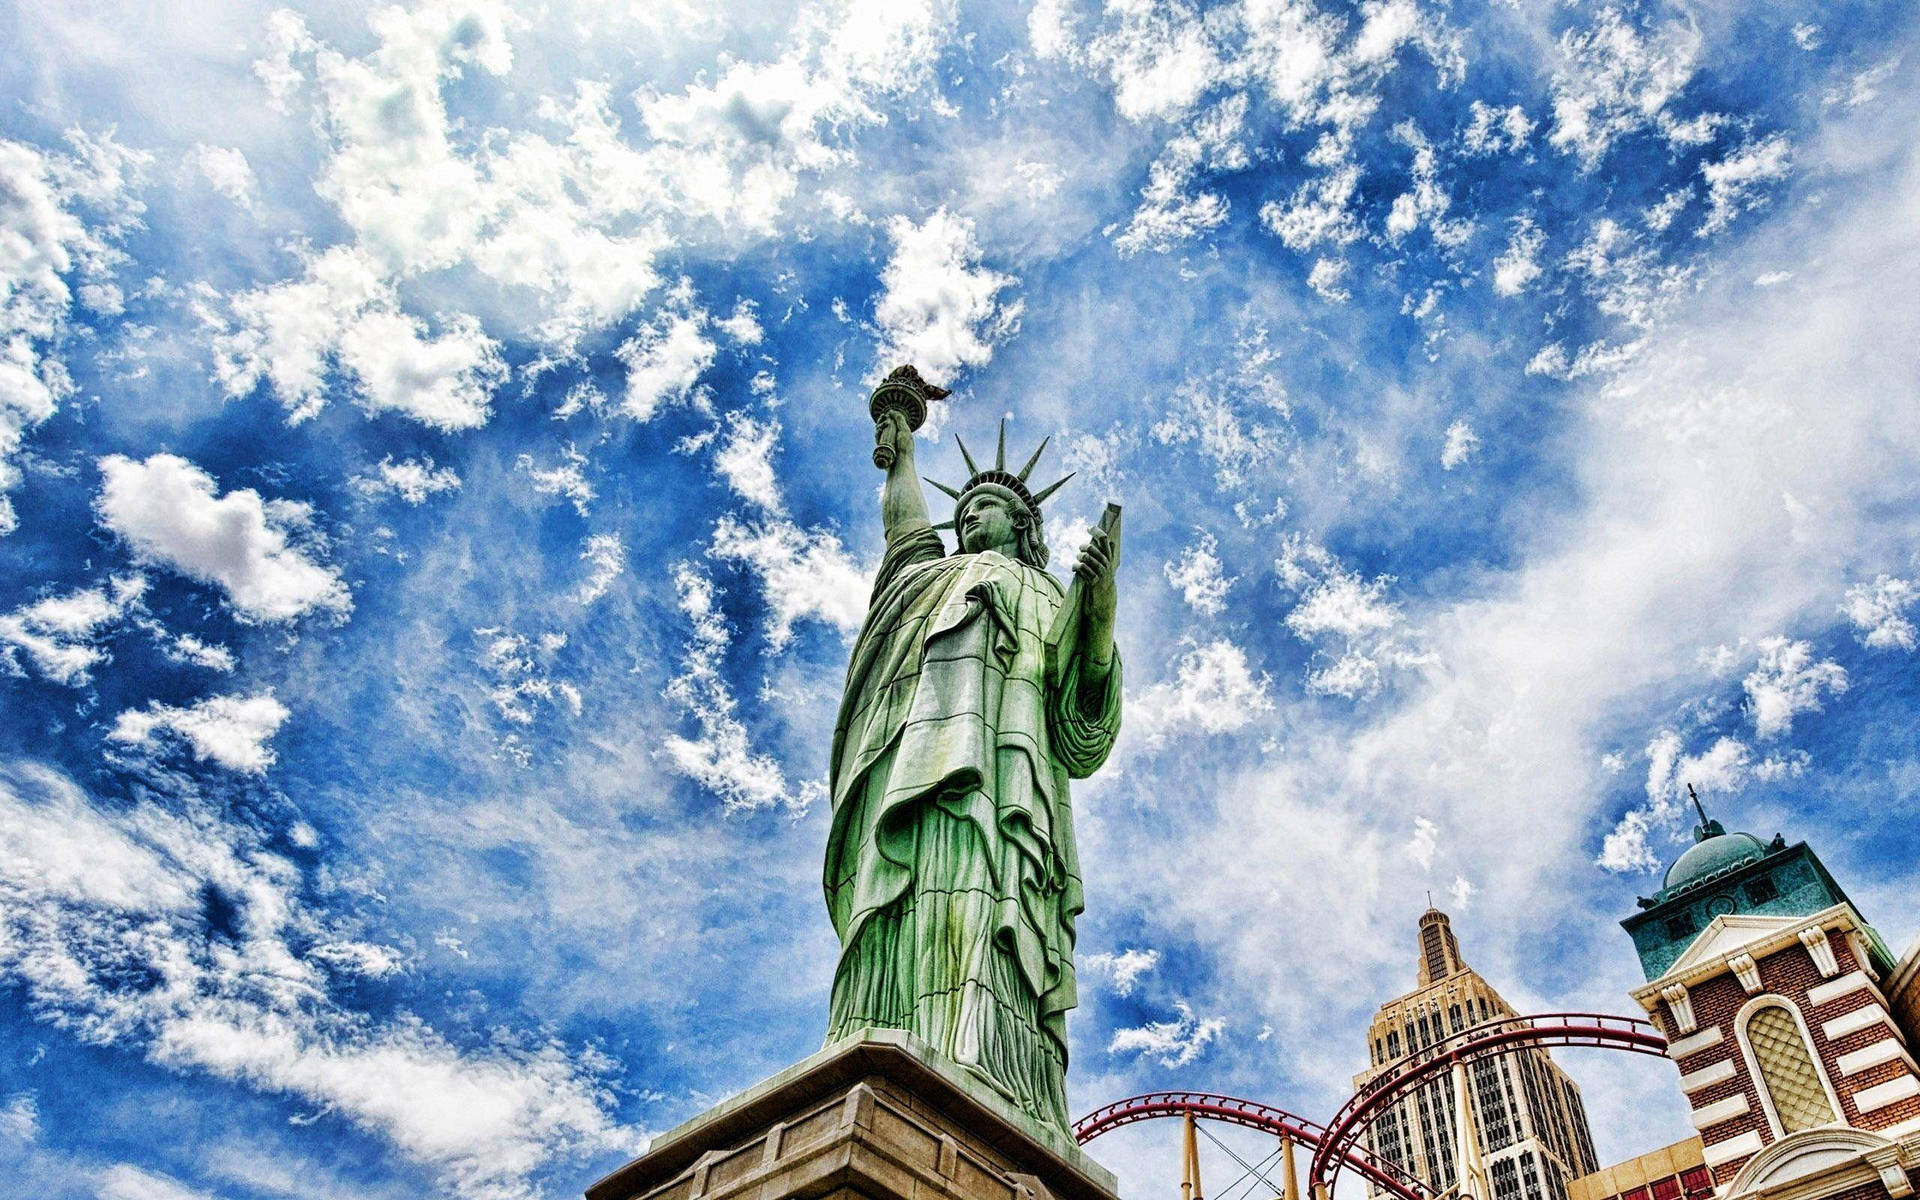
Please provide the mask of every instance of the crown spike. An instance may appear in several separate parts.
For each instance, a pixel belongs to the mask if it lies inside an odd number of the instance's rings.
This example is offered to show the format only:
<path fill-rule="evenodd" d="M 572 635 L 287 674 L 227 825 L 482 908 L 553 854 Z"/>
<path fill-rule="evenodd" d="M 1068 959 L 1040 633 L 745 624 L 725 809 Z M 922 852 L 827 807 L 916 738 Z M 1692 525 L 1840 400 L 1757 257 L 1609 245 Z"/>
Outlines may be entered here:
<path fill-rule="evenodd" d="M 1003 415 L 1000 421 L 996 454 L 996 461 L 995 470 L 1003 472 L 1006 468 L 1006 442 L 1005 438 L 1006 428 L 1006 419 Z"/>
<path fill-rule="evenodd" d="M 957 501 L 960 497 L 961 493 L 953 488 L 929 477 L 924 477 L 926 482 Z"/>
<path fill-rule="evenodd" d="M 1042 440 L 1042 442 L 1018 473 L 1018 478 L 1024 483 L 1049 443 L 1050 435 Z"/>
<path fill-rule="evenodd" d="M 1034 495 L 1031 503 L 1035 509 L 1048 497 L 1074 477 L 1076 472 L 1065 477 Z"/>
<path fill-rule="evenodd" d="M 955 439 L 966 466 L 971 476 L 980 474 L 979 470 L 963 442 L 956 432 Z"/>

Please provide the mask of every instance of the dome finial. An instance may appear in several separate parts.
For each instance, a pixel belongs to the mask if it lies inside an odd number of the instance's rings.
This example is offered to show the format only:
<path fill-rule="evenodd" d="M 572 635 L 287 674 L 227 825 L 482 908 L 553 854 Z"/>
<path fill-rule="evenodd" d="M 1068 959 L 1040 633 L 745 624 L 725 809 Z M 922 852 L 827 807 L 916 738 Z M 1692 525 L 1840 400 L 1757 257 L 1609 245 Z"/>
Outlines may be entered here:
<path fill-rule="evenodd" d="M 1702 821 L 1694 830 L 1696 843 L 1704 841 L 1711 837 L 1723 836 L 1726 830 L 1705 812 L 1703 804 L 1691 783 L 1686 783 L 1686 789 Z"/>

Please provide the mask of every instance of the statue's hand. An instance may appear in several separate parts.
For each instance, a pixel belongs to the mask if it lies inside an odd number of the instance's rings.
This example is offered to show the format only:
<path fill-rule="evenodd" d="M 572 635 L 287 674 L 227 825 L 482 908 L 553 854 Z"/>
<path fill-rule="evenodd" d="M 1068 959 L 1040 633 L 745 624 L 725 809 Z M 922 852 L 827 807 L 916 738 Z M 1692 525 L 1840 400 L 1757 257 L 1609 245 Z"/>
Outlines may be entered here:
<path fill-rule="evenodd" d="M 1081 553 L 1074 569 L 1076 576 L 1086 584 L 1089 612 L 1093 616 L 1110 620 L 1116 607 L 1115 570 L 1117 566 L 1118 549 L 1105 529 L 1096 528 Z"/>
<path fill-rule="evenodd" d="M 904 412 L 898 409 L 888 409 L 876 423 L 876 448 L 890 452 L 889 470 L 897 471 L 904 468 L 910 474 L 912 470 L 914 447 L 914 437 Z"/>

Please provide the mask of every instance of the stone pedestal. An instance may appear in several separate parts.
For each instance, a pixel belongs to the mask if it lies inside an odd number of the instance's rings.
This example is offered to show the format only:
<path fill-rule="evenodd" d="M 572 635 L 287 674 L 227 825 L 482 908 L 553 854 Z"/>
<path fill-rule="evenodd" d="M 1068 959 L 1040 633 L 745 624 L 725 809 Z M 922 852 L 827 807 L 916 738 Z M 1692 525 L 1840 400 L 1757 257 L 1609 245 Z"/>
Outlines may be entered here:
<path fill-rule="evenodd" d="M 1115 1178 L 1081 1152 L 1063 1133 L 1031 1119 L 915 1038 L 895 1030 L 872 1030 L 844 1040 L 656 1139 L 647 1153 L 587 1188 L 587 1200 L 1096 1200 L 1115 1200 Z"/>

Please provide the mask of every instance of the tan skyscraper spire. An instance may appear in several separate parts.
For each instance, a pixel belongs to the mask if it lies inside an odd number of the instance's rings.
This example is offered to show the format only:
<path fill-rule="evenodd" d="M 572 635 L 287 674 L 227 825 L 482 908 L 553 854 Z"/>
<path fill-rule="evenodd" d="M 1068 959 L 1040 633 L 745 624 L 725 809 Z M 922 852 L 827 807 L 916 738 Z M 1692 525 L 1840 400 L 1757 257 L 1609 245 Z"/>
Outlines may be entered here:
<path fill-rule="evenodd" d="M 1437 1195 L 1460 1185 L 1462 1195 L 1478 1200 L 1566 1200 L 1567 1181 L 1591 1172 L 1597 1165 L 1580 1091 L 1543 1049 L 1534 1048 L 1471 1063 L 1415 1091 L 1386 1109 L 1367 1134 L 1368 1149 L 1421 1177 Z M 1369 1029 L 1369 1069 L 1354 1078 L 1357 1089 L 1404 1055 L 1427 1049 L 1468 1028 L 1517 1014 L 1491 985 L 1465 963 L 1448 915 L 1430 906 L 1418 920 L 1417 989 L 1382 1005 Z M 1462 1100 L 1471 1105 L 1470 1122 L 1457 1117 Z"/>

